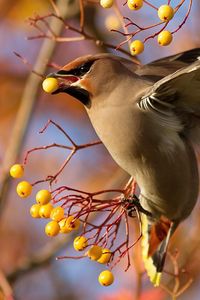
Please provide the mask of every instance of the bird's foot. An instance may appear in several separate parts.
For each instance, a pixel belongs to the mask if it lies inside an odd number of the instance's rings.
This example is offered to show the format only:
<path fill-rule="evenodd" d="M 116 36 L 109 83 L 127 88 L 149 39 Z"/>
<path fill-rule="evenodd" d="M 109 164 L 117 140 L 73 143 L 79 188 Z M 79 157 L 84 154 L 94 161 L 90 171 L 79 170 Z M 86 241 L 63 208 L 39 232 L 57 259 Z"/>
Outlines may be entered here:
<path fill-rule="evenodd" d="M 128 216 L 133 217 L 134 217 L 134 213 L 136 210 L 136 208 L 139 212 L 143 213 L 148 216 L 152 217 L 152 214 L 148 211 L 144 209 L 141 205 L 138 197 L 135 194 L 127 198 L 123 198 L 122 200 L 123 206 L 127 209 L 128 213 Z"/>

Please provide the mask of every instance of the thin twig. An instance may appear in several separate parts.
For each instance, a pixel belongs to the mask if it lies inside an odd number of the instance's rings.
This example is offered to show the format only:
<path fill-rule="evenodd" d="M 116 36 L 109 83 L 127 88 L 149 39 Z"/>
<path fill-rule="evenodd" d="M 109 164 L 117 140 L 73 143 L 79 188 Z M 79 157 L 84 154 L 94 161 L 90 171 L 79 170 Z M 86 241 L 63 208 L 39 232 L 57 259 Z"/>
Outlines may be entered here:
<path fill-rule="evenodd" d="M 84 5 L 83 0 L 79 0 L 80 12 L 80 28 L 83 33 L 84 27 L 84 22 L 85 18 L 84 11 Z"/>
<path fill-rule="evenodd" d="M 3 295 L 6 298 L 3 298 L 3 299 L 8 300 L 14 300 L 13 296 L 13 292 L 11 287 L 10 284 L 2 271 L 0 269 L 0 291 L 2 291 Z M 1 293 L 0 295 L 0 299 L 2 299 L 1 296 Z"/>
<path fill-rule="evenodd" d="M 28 125 L 33 114 L 33 111 L 36 104 L 39 92 L 39 88 L 41 83 L 41 78 L 35 74 L 31 73 L 26 83 L 17 115 L 14 128 L 11 135 L 9 143 L 2 165 L 2 170 L 0 186 L 0 213 L 2 213 L 6 198 L 9 187 L 10 178 L 9 175 L 9 169 L 12 164 L 15 163 L 20 153 L 22 146 L 28 127 Z M 54 52 L 56 45 L 56 41 L 51 39 L 49 40 L 44 40 L 43 44 L 34 67 L 34 71 L 42 75 L 44 74 L 47 68 L 47 64 L 50 60 Z M 62 6 L 62 18 L 64 19 L 77 13 L 75 10 L 72 12 L 69 5 L 62 0 L 58 0 L 57 5 L 58 7 Z M 63 27 L 63 23 L 56 19 L 52 19 L 50 25 L 54 30 L 55 34 L 59 36 L 61 34 Z"/>
<path fill-rule="evenodd" d="M 77 234 L 76 230 L 74 233 L 67 234 L 65 237 L 64 235 L 59 239 L 57 238 L 53 241 L 51 241 L 42 248 L 43 249 L 38 250 L 37 254 L 29 256 L 23 259 L 21 262 L 11 273 L 7 274 L 7 279 L 10 283 L 14 284 L 16 280 L 37 269 L 49 264 L 55 258 L 57 254 L 61 249 L 66 248 L 71 244 L 74 238 Z M 121 170 L 118 170 L 110 179 L 108 183 L 107 182 L 107 187 L 109 188 L 111 184 L 116 186 L 121 185 L 125 178 L 124 179 L 125 174 L 122 175 L 122 174 Z M 95 220 L 96 216 L 94 212 L 93 215 L 89 217 L 91 221 Z"/>

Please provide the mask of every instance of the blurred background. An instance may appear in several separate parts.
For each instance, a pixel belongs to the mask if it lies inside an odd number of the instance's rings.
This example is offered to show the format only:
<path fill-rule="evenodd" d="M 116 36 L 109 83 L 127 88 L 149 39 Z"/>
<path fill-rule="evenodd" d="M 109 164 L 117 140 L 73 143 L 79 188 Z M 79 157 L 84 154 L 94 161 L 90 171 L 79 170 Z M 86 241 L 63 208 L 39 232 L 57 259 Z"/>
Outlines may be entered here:
<path fill-rule="evenodd" d="M 142 282 L 142 292 L 137 296 L 139 282 L 135 270 L 140 268 L 137 258 L 127 273 L 123 271 L 123 262 L 114 269 L 115 283 L 110 287 L 105 288 L 100 286 L 97 279 L 99 272 L 103 270 L 102 266 L 86 260 L 55 260 L 56 256 L 73 254 L 72 241 L 58 237 L 51 239 L 44 235 L 44 221 L 32 219 L 29 214 L 29 208 L 34 203 L 34 199 L 23 200 L 19 199 L 15 192 L 16 182 L 9 181 L 6 174 L 10 165 L 17 161 L 21 162 L 26 151 L 33 147 L 54 143 L 66 143 L 66 139 L 51 126 L 44 135 L 37 134 L 49 118 L 60 124 L 77 143 L 86 143 L 97 139 L 83 107 L 72 98 L 66 95 L 49 96 L 43 92 L 39 83 L 37 89 L 37 95 L 31 101 L 29 96 L 34 90 L 34 86 L 24 93 L 31 70 L 18 58 L 14 55 L 14 51 L 26 58 L 33 67 L 37 59 L 45 39 L 26 40 L 37 33 L 27 22 L 27 18 L 35 14 L 44 15 L 53 10 L 48 0 L 0 0 L 0 155 L 0 284 L 9 292 L 15 296 L 5 298 L 0 288 L 0 300 L 6 299 L 29 300 L 39 299 L 44 300 L 85 300 L 158 299 L 172 299 L 163 289 L 153 289 L 145 275 Z M 103 145 L 81 151 L 75 156 L 59 179 L 59 184 L 64 184 L 84 190 L 94 191 L 111 187 L 120 188 L 126 182 L 127 176 L 114 162 Z M 199 214 L 199 205 L 197 205 L 193 216 L 181 225 L 172 244 L 172 249 L 178 248 L 180 252 L 180 259 L 181 266 L 187 266 L 190 276 L 194 278 L 193 285 L 181 295 L 179 299 L 199 299 L 200 288 L 199 283 L 200 266 L 199 255 L 200 243 L 198 229 L 200 223 Z M 200 46 L 200 1 L 194 1 L 191 13 L 185 26 L 175 35 L 174 42 L 168 47 L 160 48 L 152 38 L 147 44 L 145 52 L 139 57 L 143 64 L 159 58 Z M 118 44 L 123 40 L 121 36 L 108 30 L 116 20 L 115 10 L 104 10 L 98 5 L 91 4 L 86 9 L 85 27 L 88 32 L 114 45 Z M 66 156 L 66 150 L 51 150 L 31 154 L 26 170 L 26 179 L 32 182 L 53 173 L 59 168 Z M 92 41 L 80 41 L 82 42 L 58 43 L 52 56 L 44 58 L 41 64 L 44 68 L 48 59 L 60 66 L 75 58 L 85 54 L 97 53 L 101 51 L 110 51 L 118 55 L 123 55 L 115 50 L 98 48 Z M 144 25 L 154 23 L 155 12 L 145 5 L 140 12 L 134 14 L 134 21 Z M 68 5 L 69 24 L 79 27 L 79 1 L 63 1 L 62 5 Z M 171 25 L 174 29 L 180 24 L 184 17 L 189 1 L 187 0 Z M 131 13 L 118 2 L 124 16 L 133 17 Z M 26 131 L 25 138 L 21 143 L 19 131 Z M 158 6 L 167 2 L 160 0 L 153 0 L 154 4 Z M 72 32 L 64 32 L 64 36 L 73 36 Z M 173 0 L 171 4 L 176 6 L 178 1 Z M 53 70 L 46 69 L 45 74 Z M 41 184 L 41 188 L 48 187 Z M 145 32 L 140 37 L 145 37 Z"/>

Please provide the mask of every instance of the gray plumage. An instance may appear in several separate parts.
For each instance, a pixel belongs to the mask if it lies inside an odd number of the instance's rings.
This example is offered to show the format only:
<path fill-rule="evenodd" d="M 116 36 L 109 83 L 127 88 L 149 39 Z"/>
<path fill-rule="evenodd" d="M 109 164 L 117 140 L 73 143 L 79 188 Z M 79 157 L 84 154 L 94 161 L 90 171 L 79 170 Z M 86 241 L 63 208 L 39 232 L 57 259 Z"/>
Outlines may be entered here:
<path fill-rule="evenodd" d="M 95 131 L 119 166 L 135 178 L 141 190 L 140 199 L 142 207 L 150 212 L 157 221 L 162 215 L 174 223 L 175 227 L 190 214 L 197 200 L 199 187 L 199 183 L 197 163 L 193 147 L 199 145 L 200 137 L 200 49 L 195 49 L 190 51 L 159 60 L 144 66 L 134 64 L 127 60 L 108 54 L 100 54 L 92 56 L 86 56 L 78 59 L 62 68 L 59 72 L 50 75 L 58 78 L 62 83 L 58 92 L 65 92 L 74 96 L 83 102 Z M 72 83 L 70 77 L 74 76 Z"/>

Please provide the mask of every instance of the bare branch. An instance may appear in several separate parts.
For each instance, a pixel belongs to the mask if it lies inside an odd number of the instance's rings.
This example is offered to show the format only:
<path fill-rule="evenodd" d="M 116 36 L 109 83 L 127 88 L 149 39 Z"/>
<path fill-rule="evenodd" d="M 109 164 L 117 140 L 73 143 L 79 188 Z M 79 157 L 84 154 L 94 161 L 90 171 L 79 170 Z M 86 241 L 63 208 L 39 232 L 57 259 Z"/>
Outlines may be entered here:
<path fill-rule="evenodd" d="M 34 108 L 36 104 L 39 92 L 39 88 L 41 83 L 41 78 L 35 74 L 31 73 L 26 83 L 17 115 L 14 128 L 10 138 L 10 141 L 3 161 L 2 166 L 3 173 L 1 174 L 0 191 L 0 214 L 3 209 L 9 187 L 9 169 L 12 164 L 16 162 L 18 155 L 19 157 L 20 152 L 28 127 L 29 122 L 33 113 Z M 44 74 L 47 68 L 47 65 L 53 54 L 56 46 L 56 40 L 45 40 L 42 46 L 36 62 L 34 67 L 34 71 L 42 75 Z M 73 5 L 73 11 L 71 6 L 70 1 L 59 0 L 57 4 L 58 7 L 62 6 L 62 16 L 64 19 L 77 13 Z M 63 24 L 56 19 L 52 19 L 51 23 L 51 27 L 54 28 L 55 35 L 60 35 L 63 28 Z"/>

